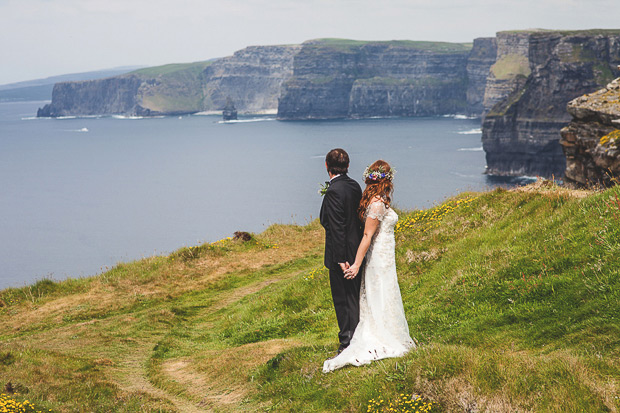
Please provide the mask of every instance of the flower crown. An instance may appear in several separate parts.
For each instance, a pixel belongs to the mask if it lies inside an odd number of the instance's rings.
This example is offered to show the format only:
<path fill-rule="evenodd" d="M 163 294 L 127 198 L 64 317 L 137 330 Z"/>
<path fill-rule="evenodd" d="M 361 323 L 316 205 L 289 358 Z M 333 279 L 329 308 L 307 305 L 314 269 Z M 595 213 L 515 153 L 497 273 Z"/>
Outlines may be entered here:
<path fill-rule="evenodd" d="M 386 172 L 384 170 L 383 166 L 379 166 L 377 170 L 371 170 L 369 165 L 365 170 L 363 174 L 364 179 L 370 179 L 376 181 L 382 178 L 386 178 L 390 181 L 392 181 L 394 177 L 395 170 L 393 168 Z"/>

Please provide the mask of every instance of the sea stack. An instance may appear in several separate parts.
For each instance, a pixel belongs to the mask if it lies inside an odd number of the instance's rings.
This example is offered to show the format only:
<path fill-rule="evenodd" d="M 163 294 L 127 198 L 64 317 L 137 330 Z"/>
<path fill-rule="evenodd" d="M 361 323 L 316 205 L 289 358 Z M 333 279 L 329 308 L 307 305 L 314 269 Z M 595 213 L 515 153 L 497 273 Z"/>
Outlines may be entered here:
<path fill-rule="evenodd" d="M 237 111 L 231 98 L 227 97 L 226 103 L 222 113 L 224 121 L 237 120 Z"/>

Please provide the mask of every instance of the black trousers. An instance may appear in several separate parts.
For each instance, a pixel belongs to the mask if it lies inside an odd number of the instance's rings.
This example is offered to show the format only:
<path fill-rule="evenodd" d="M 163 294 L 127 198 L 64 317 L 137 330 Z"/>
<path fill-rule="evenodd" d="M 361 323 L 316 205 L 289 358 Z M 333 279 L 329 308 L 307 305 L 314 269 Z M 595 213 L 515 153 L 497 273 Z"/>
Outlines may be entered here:
<path fill-rule="evenodd" d="M 343 348 L 348 346 L 359 321 L 359 299 L 362 273 L 360 271 L 356 277 L 351 280 L 345 279 L 341 269 L 330 269 L 329 271 L 332 296 L 339 328 L 340 330 L 339 335 L 340 347 Z"/>

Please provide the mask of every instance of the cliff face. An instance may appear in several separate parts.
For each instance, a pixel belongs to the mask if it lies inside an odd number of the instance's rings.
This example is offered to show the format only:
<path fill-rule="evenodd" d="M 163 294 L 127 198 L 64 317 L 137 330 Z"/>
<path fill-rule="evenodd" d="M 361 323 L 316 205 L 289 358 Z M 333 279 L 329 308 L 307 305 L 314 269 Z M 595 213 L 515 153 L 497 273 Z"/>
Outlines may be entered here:
<path fill-rule="evenodd" d="M 96 80 L 58 83 L 54 86 L 51 103 L 38 110 L 37 116 L 52 117 L 74 115 L 100 115 L 113 114 L 146 116 L 183 114 L 199 111 L 202 99 L 201 86 L 201 74 L 207 62 L 173 65 L 143 69 L 125 75 Z"/>
<path fill-rule="evenodd" d="M 277 110 L 281 84 L 293 74 L 293 57 L 299 50 L 301 46 L 295 45 L 292 46 L 254 46 L 235 52 L 233 56 L 219 59 L 205 69 L 203 75 L 203 91 L 204 97 L 201 110 L 220 110 L 224 107 L 227 97 L 230 97 L 240 112 L 250 112 L 254 113 L 268 111 L 273 112 Z"/>
<path fill-rule="evenodd" d="M 467 109 L 467 59 L 471 51 L 469 45 L 440 43 L 396 41 L 390 42 L 358 42 L 334 39 L 305 42 L 294 60 L 293 77 L 284 83 L 278 109 L 278 118 L 283 119 L 322 119 L 351 117 L 356 118 L 374 116 L 428 116 L 452 113 L 464 113 Z"/>
<path fill-rule="evenodd" d="M 561 130 L 561 144 L 565 155 L 567 165 L 565 175 L 567 181 L 583 185 L 596 184 L 607 186 L 611 184 L 613 179 L 620 179 L 620 79 L 615 79 L 604 88 L 594 93 L 576 98 L 568 104 L 568 111 L 573 117 L 569 125 Z"/>
<path fill-rule="evenodd" d="M 480 115 L 491 107 L 485 106 L 484 98 L 491 66 L 496 62 L 497 56 L 497 42 L 496 38 L 477 38 L 474 41 L 472 50 L 468 58 L 466 67 L 468 82 L 468 86 L 466 95 L 469 114 Z"/>
<path fill-rule="evenodd" d="M 496 42 L 497 44 L 496 52 L 485 83 L 483 105 L 484 111 L 487 112 L 496 104 L 504 99 L 513 92 L 521 87 L 531 72 L 529 65 L 529 34 L 525 33 L 500 33 L 497 34 Z"/>
<path fill-rule="evenodd" d="M 559 142 L 561 128 L 571 119 L 565 109 L 567 102 L 582 94 L 595 90 L 606 83 L 618 73 L 617 66 L 620 61 L 620 32 L 601 31 L 559 32 L 498 33 L 498 61 L 492 66 L 484 102 L 491 104 L 499 95 L 508 94 L 503 99 L 499 98 L 483 121 L 483 146 L 486 153 L 488 173 L 502 175 L 518 175 L 563 176 L 567 164 Z M 523 58 L 527 53 L 527 68 Z"/>
<path fill-rule="evenodd" d="M 169 115 L 191 113 L 210 110 L 222 110 L 226 103 L 226 99 L 230 97 L 240 112 L 251 112 L 276 111 L 281 83 L 292 75 L 293 57 L 300 46 L 255 46 L 238 51 L 232 56 L 208 62 L 164 66 L 139 70 L 127 75 L 91 81 L 57 83 L 54 88 L 52 103 L 39 110 L 38 116 L 94 115 L 111 114 L 136 115 Z"/>
<path fill-rule="evenodd" d="M 52 103 L 46 105 L 38 110 L 37 117 L 53 117 L 78 114 L 83 115 L 95 115 L 103 113 L 115 114 L 120 113 L 135 113 L 140 110 L 137 100 L 137 95 L 143 80 L 133 76 L 119 77 L 88 81 L 64 82 L 55 84 L 52 93 Z"/>

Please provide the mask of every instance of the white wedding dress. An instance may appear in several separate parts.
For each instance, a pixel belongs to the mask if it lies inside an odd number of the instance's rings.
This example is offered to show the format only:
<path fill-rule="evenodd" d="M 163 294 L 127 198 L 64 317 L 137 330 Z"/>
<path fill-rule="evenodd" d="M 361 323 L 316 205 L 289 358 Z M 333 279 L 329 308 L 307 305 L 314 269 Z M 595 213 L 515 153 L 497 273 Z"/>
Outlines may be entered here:
<path fill-rule="evenodd" d="M 335 357 L 324 362 L 323 372 L 327 373 L 349 364 L 357 366 L 368 364 L 372 361 L 392 357 L 400 357 L 416 346 L 409 333 L 396 273 L 394 227 L 399 217 L 390 207 L 386 208 L 383 202 L 375 201 L 368 208 L 366 216 L 380 221 L 366 256 L 366 265 L 358 276 L 362 276 L 360 295 L 360 319 L 349 346 Z"/>

